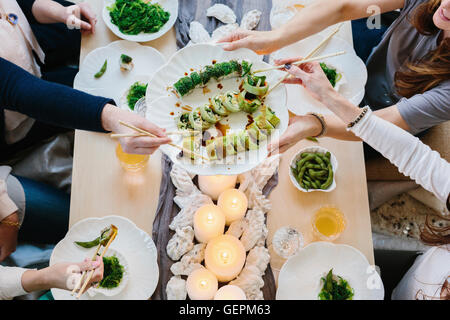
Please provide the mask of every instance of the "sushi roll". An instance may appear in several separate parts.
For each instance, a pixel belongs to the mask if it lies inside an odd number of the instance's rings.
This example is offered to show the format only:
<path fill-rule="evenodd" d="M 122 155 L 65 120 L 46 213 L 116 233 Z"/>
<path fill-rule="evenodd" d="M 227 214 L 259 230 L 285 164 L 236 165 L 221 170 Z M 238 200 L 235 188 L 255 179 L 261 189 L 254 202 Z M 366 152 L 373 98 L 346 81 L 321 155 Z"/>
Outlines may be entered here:
<path fill-rule="evenodd" d="M 202 79 L 198 72 L 192 72 L 190 75 L 190 77 L 194 85 L 195 86 L 193 87 L 198 86 L 202 84 Z"/>
<path fill-rule="evenodd" d="M 200 108 L 197 108 L 195 109 L 189 113 L 189 122 L 191 127 L 195 130 L 205 130 L 209 128 L 212 124 L 202 119 Z"/>
<path fill-rule="evenodd" d="M 237 154 L 238 153 L 246 151 L 246 145 L 245 141 L 246 137 L 246 131 L 241 131 L 241 132 L 234 134 L 234 143 L 236 150 Z"/>
<path fill-rule="evenodd" d="M 240 110 L 249 113 L 253 113 L 257 110 L 258 110 L 261 105 L 261 101 L 260 100 L 256 98 L 252 100 L 248 99 L 247 97 L 247 93 L 244 89 L 237 97 Z"/>
<path fill-rule="evenodd" d="M 247 92 L 256 96 L 264 96 L 267 92 L 269 87 L 266 81 L 266 77 L 264 76 L 260 77 L 256 76 L 248 75 L 247 76 L 244 80 L 243 87 L 243 89 L 247 91 Z"/>
<path fill-rule="evenodd" d="M 193 128 L 190 123 L 189 118 L 189 113 L 185 113 L 181 114 L 177 122 L 177 128 L 180 130 L 192 130 Z"/>
<path fill-rule="evenodd" d="M 206 104 L 202 106 L 201 105 L 200 110 L 201 116 L 203 120 L 209 123 L 214 124 L 220 121 L 220 116 L 214 113 L 213 111 L 208 104 Z"/>
<path fill-rule="evenodd" d="M 224 157 L 237 154 L 237 152 L 235 148 L 235 141 L 234 134 L 230 134 L 222 137 L 223 141 L 224 151 Z"/>
<path fill-rule="evenodd" d="M 222 99 L 220 95 L 218 95 L 211 100 L 211 108 L 214 112 L 215 113 L 221 116 L 225 116 L 229 114 L 230 112 L 224 107 L 222 103 Z"/>
<path fill-rule="evenodd" d="M 200 152 L 201 142 L 201 137 L 196 136 L 195 135 L 193 136 L 184 137 L 183 140 L 183 148 L 191 152 L 183 152 L 183 156 L 189 157 L 191 160 L 195 160 L 198 158 L 194 155 L 199 153 Z M 189 154 L 184 154 L 187 153 Z"/>
<path fill-rule="evenodd" d="M 239 76 L 247 76 L 245 75 L 250 74 L 252 65 L 248 60 L 242 60 L 241 65 L 241 75 Z"/>
<path fill-rule="evenodd" d="M 133 59 L 129 56 L 125 54 L 121 54 L 119 62 L 120 64 L 120 70 L 125 72 L 126 71 L 130 71 L 134 68 L 134 64 L 132 61 Z"/>
<path fill-rule="evenodd" d="M 238 99 L 237 97 L 239 94 L 238 92 L 228 91 L 224 96 L 222 100 L 222 104 L 229 112 L 234 113 L 239 112 L 240 110 Z"/>
<path fill-rule="evenodd" d="M 251 138 L 254 138 L 252 139 L 258 141 L 256 142 L 267 140 L 267 131 L 266 129 L 262 129 L 258 126 L 256 122 L 253 122 L 251 125 L 246 128 L 247 132 Z"/>

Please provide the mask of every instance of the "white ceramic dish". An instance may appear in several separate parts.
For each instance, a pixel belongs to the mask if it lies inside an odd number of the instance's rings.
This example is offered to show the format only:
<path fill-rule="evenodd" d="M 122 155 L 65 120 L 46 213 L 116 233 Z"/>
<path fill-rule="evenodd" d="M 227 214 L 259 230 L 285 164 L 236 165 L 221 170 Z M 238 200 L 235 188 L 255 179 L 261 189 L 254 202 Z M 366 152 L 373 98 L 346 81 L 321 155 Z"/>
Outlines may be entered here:
<path fill-rule="evenodd" d="M 165 58 L 160 52 L 153 48 L 136 43 L 124 40 L 116 41 L 105 47 L 98 48 L 89 53 L 81 63 L 80 70 L 76 76 L 74 82 L 75 88 L 91 94 L 112 98 L 119 104 L 123 94 L 132 84 L 138 80 L 147 79 L 147 82 L 152 74 L 165 63 Z M 134 68 L 130 71 L 120 71 L 120 58 L 121 54 L 126 54 L 133 58 Z M 95 79 L 94 74 L 98 72 L 106 59 L 108 62 L 107 70 L 101 78 Z"/>
<path fill-rule="evenodd" d="M 355 53 L 353 46 L 338 36 L 334 36 L 324 47 L 315 54 L 316 57 L 341 51 L 347 52 L 342 55 L 326 59 L 323 62 L 335 68 L 344 76 L 335 88 L 340 94 L 357 106 L 362 101 L 365 91 L 365 85 L 367 81 L 367 70 L 365 65 L 361 59 Z M 286 85 L 290 101 L 298 101 L 298 103 L 289 103 L 289 110 L 295 114 L 300 115 L 309 112 L 319 112 L 325 114 L 332 114 L 324 105 L 312 97 L 304 87 L 299 85 L 289 84 Z M 275 52 L 271 56 L 271 61 L 276 59 L 306 56 L 325 38 L 320 33 L 312 36 Z"/>
<path fill-rule="evenodd" d="M 292 184 L 298 189 L 303 192 L 329 192 L 333 191 L 336 187 L 336 183 L 335 179 L 336 177 L 336 173 L 338 169 L 338 162 L 336 158 L 332 152 L 322 147 L 318 146 L 307 147 L 302 149 L 291 159 L 290 166 L 289 174 Z M 295 168 L 297 161 L 301 159 L 301 154 L 305 152 L 311 152 L 313 153 L 318 152 L 324 154 L 329 151 L 331 155 L 331 163 L 333 170 L 333 181 L 331 185 L 328 189 L 324 190 L 320 189 L 311 189 L 307 190 L 302 188 L 294 176 L 293 171 L 292 173 L 292 168 Z"/>
<path fill-rule="evenodd" d="M 116 25 L 111 22 L 110 14 L 107 8 L 108 7 L 115 3 L 115 0 L 104 0 L 103 5 L 102 17 L 104 21 L 107 26 L 114 34 L 120 38 L 131 41 L 138 42 L 145 42 L 149 41 L 154 40 L 162 36 L 170 30 L 175 23 L 178 16 L 178 0 L 168 0 L 152 1 L 152 3 L 158 3 L 162 6 L 164 10 L 170 13 L 170 18 L 166 23 L 158 32 L 154 33 L 141 33 L 137 35 L 129 35 L 122 33 Z"/>
<path fill-rule="evenodd" d="M 208 102 L 209 98 L 229 90 L 238 90 L 242 78 L 230 78 L 220 81 L 221 85 L 212 79 L 207 86 L 209 90 L 205 93 L 202 88 L 198 88 L 181 99 L 176 96 L 168 87 L 172 85 L 187 73 L 201 69 L 204 65 L 212 64 L 214 59 L 218 62 L 247 59 L 253 63 L 253 69 L 260 69 L 270 67 L 261 58 L 252 51 L 244 49 L 228 52 L 217 46 L 206 44 L 196 44 L 180 50 L 163 66 L 156 72 L 150 81 L 146 95 L 147 105 L 147 119 L 170 131 L 177 131 L 177 120 L 180 114 L 184 113 L 183 106 L 187 105 L 194 109 Z M 181 165 L 186 168 L 189 172 L 201 175 L 214 175 L 219 174 L 226 175 L 237 174 L 248 171 L 263 161 L 267 156 L 266 143 L 261 143 L 259 150 L 242 152 L 235 156 L 228 157 L 222 162 L 205 162 L 199 161 L 192 164 L 188 157 L 178 158 L 180 151 L 172 146 L 166 145 L 161 146 L 161 150 L 169 156 L 173 162 Z M 283 133 L 288 125 L 289 117 L 286 105 L 286 93 L 285 86 L 281 85 L 275 89 L 266 97 L 265 104 L 271 108 L 280 119 L 280 123 L 269 139 L 274 139 Z M 247 114 L 240 112 L 231 115 L 221 121 L 231 128 L 229 130 L 244 130 L 248 121 Z M 261 73 L 266 75 L 269 86 L 274 84 L 284 73 L 280 71 L 272 71 L 265 73 Z M 173 142 L 182 146 L 182 140 L 173 136 Z M 204 156 L 207 156 L 205 148 L 201 148 Z"/>
<path fill-rule="evenodd" d="M 50 265 L 61 262 L 78 262 L 82 261 L 87 257 L 92 257 L 95 252 L 96 248 L 87 249 L 77 246 L 73 241 L 88 241 L 96 238 L 102 229 L 112 224 L 118 227 L 118 233 L 116 238 L 109 247 L 122 255 L 128 266 L 128 281 L 120 293 L 111 297 L 102 294 L 98 294 L 93 297 L 87 294 L 82 294 L 81 299 L 86 300 L 116 299 L 121 300 L 144 300 L 150 298 L 156 288 L 159 278 L 159 270 L 157 262 L 157 253 L 155 245 L 151 238 L 147 233 L 140 229 L 131 221 L 123 217 L 117 216 L 109 216 L 102 218 L 88 218 L 77 223 L 69 230 L 64 239 L 57 244 L 50 259 Z M 71 295 L 69 291 L 58 289 L 52 289 L 52 294 L 56 300 L 73 300 L 76 298 Z"/>
<path fill-rule="evenodd" d="M 295 255 L 288 259 L 281 269 L 278 280 L 278 287 L 276 295 L 276 300 L 318 300 L 318 295 L 323 287 L 321 277 L 325 276 L 331 268 L 334 274 L 344 278 L 354 290 L 354 295 L 353 300 L 383 300 L 384 296 L 384 289 L 382 281 L 379 275 L 369 263 L 364 255 L 357 249 L 348 245 L 340 244 L 334 244 L 327 242 L 313 242 L 302 249 Z"/>
<path fill-rule="evenodd" d="M 122 292 L 126 286 L 128 282 L 129 278 L 129 266 L 127 260 L 124 255 L 123 255 L 118 251 L 110 247 L 104 257 L 110 257 L 114 256 L 118 258 L 120 265 L 122 265 L 124 269 L 123 275 L 122 279 L 119 284 L 116 288 L 111 288 L 111 289 L 99 287 L 94 288 L 90 288 L 87 292 L 92 298 L 97 294 L 99 294 L 110 297 L 116 296 Z"/>

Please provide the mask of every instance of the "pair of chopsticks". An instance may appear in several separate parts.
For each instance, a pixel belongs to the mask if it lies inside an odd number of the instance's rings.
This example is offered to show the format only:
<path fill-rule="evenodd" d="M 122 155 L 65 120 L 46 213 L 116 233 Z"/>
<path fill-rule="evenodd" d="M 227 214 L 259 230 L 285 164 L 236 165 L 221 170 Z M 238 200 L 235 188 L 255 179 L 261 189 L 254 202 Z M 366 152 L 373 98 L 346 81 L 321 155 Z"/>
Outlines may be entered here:
<path fill-rule="evenodd" d="M 78 282 L 74 288 L 71 293 L 72 296 L 77 293 L 77 290 L 79 290 L 77 295 L 76 298 L 78 299 L 81 297 L 90 281 L 95 271 L 96 270 L 92 270 L 87 273 L 87 271 L 83 271 L 83 272 Z M 115 238 L 117 234 L 117 230 L 115 230 L 113 235 L 110 238 L 105 248 L 102 252 L 100 256 L 101 261 L 102 260 L 104 255 L 105 255 L 110 245 L 113 241 Z M 95 261 L 100 249 L 103 246 L 101 242 L 92 258 L 92 261 Z M 82 282 L 84 278 L 85 278 L 85 280 L 82 286 L 81 285 Z M 85 277 L 87 274 L 86 278 Z"/>
<path fill-rule="evenodd" d="M 136 132 L 136 133 L 115 134 L 110 134 L 110 137 L 113 138 L 118 138 L 133 137 L 148 136 L 147 134 L 141 133 Z M 166 132 L 166 135 L 188 135 L 189 131 L 187 132 L 177 131 L 173 131 L 171 132 Z"/>
<path fill-rule="evenodd" d="M 131 124 L 123 122 L 124 121 L 119 121 L 119 125 L 120 124 L 133 130 L 145 136 L 149 136 L 155 138 L 157 138 L 157 136 L 149 132 L 135 126 Z M 193 155 L 206 161 L 211 161 L 207 158 L 200 154 L 194 152 L 186 148 L 177 145 L 173 143 L 169 143 L 169 145 L 178 149 L 190 155 Z"/>
<path fill-rule="evenodd" d="M 328 42 L 334 35 L 338 33 L 343 24 L 344 23 L 340 23 L 335 30 L 328 35 L 325 39 L 320 42 L 318 46 L 311 51 L 305 58 L 297 62 L 294 63 L 296 64 L 300 64 L 308 62 L 306 60 L 310 59 Z M 265 97 L 266 96 L 277 87 L 291 75 L 288 73 L 282 77 L 275 85 L 270 88 L 264 96 Z M 332 56 L 340 55 L 341 54 L 345 53 L 344 51 L 343 53 L 331 55 Z M 324 56 L 322 57 L 318 57 L 317 59 L 326 57 Z M 283 67 L 285 66 L 280 66 Z"/>

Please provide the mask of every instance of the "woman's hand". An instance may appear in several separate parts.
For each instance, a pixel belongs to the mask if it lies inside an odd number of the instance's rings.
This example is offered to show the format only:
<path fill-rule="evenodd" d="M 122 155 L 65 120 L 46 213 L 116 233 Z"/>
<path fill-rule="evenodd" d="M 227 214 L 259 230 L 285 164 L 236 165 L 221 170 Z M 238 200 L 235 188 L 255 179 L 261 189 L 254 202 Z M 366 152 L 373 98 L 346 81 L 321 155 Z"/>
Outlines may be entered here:
<path fill-rule="evenodd" d="M 332 96 L 336 95 L 336 92 L 329 81 L 318 62 L 310 62 L 297 66 L 291 64 L 302 59 L 302 57 L 297 57 L 288 59 L 276 60 L 275 65 L 286 65 L 285 71 L 286 71 L 292 76 L 284 81 L 284 83 L 297 84 L 303 85 L 313 97 L 321 102 L 324 102 Z"/>
<path fill-rule="evenodd" d="M 83 271 L 89 271 L 94 270 L 93 275 L 87 286 L 85 291 L 96 283 L 102 280 L 104 271 L 103 262 L 98 256 L 95 262 L 88 259 L 79 263 L 59 263 L 44 269 L 38 270 L 29 270 L 24 273 L 22 277 L 22 286 L 26 292 L 31 292 L 41 290 L 47 290 L 53 288 L 68 290 L 72 290 L 79 281 Z"/>
<path fill-rule="evenodd" d="M 0 263 L 4 260 L 12 253 L 16 250 L 18 234 L 18 228 L 14 226 L 9 225 L 0 223 Z M 18 213 L 14 213 L 3 219 L 3 221 L 14 223 L 18 223 L 19 221 Z"/>
<path fill-rule="evenodd" d="M 80 30 L 82 34 L 86 35 L 95 33 L 95 28 L 97 21 L 96 15 L 88 2 L 83 2 L 76 5 L 64 8 L 64 21 L 69 28 L 72 26 Z"/>
<path fill-rule="evenodd" d="M 125 153 L 136 154 L 153 154 L 160 146 L 171 142 L 171 139 L 166 136 L 165 129 L 162 129 L 146 119 L 131 112 L 123 110 L 111 105 L 106 105 L 102 113 L 102 123 L 105 130 L 114 132 L 115 133 L 135 133 L 135 131 L 119 124 L 119 120 L 125 122 L 152 133 L 157 136 L 156 138 L 144 136 L 140 137 L 135 137 L 121 138 L 120 141 L 122 148 Z"/>
<path fill-rule="evenodd" d="M 229 35 L 219 40 L 218 42 L 230 42 L 230 44 L 224 45 L 222 49 L 229 51 L 235 50 L 241 48 L 248 48 L 254 51 L 259 54 L 268 54 L 281 48 L 283 45 L 278 31 L 255 31 L 239 29 Z"/>
<path fill-rule="evenodd" d="M 282 153 L 284 152 L 301 140 L 311 136 L 315 136 L 319 134 L 322 128 L 320 123 L 317 118 L 311 115 L 306 115 L 300 116 L 291 117 L 289 121 L 289 125 L 285 133 L 281 136 L 279 140 L 272 143 L 268 145 L 268 150 L 271 154 Z"/>

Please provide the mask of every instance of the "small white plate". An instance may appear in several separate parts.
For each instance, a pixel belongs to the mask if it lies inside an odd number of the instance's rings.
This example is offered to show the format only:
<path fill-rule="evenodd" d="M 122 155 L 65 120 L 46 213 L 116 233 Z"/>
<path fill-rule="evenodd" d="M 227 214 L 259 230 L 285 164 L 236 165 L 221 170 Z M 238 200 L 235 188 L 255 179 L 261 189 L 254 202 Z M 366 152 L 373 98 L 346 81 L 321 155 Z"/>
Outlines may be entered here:
<path fill-rule="evenodd" d="M 342 55 L 325 59 L 323 62 L 336 68 L 343 76 L 345 80 L 335 88 L 338 92 L 352 103 L 358 106 L 364 96 L 367 79 L 367 70 L 365 64 L 356 54 L 352 45 L 338 36 L 334 36 L 322 49 L 317 52 L 314 56 L 320 56 L 341 51 L 347 52 Z M 310 112 L 320 112 L 324 114 L 333 114 L 324 105 L 312 97 L 308 91 L 303 86 L 294 84 L 288 84 L 286 85 L 290 102 L 295 102 L 289 104 L 289 110 L 295 114 L 300 115 Z M 306 56 L 326 37 L 320 34 L 316 34 L 303 40 L 288 46 L 271 54 L 271 60 Z"/>
<path fill-rule="evenodd" d="M 103 6 L 102 17 L 105 23 L 108 27 L 114 34 L 120 38 L 131 41 L 138 42 L 145 42 L 149 41 L 154 40 L 162 36 L 170 30 L 175 23 L 178 16 L 178 0 L 168 0 L 152 1 L 152 3 L 159 3 L 165 11 L 170 13 L 169 19 L 159 31 L 154 33 L 141 33 L 137 35 L 129 35 L 122 33 L 116 25 L 111 22 L 110 11 L 106 8 L 115 3 L 115 0 L 104 0 Z"/>
<path fill-rule="evenodd" d="M 106 299 L 129 300 L 142 300 L 149 299 L 156 288 L 159 278 L 159 269 L 157 261 L 157 251 L 154 243 L 152 239 L 147 233 L 140 229 L 130 220 L 120 216 L 109 216 L 102 218 L 88 218 L 77 223 L 69 230 L 64 239 L 59 242 L 55 247 L 50 258 L 50 266 L 60 262 L 80 262 L 87 258 L 91 258 L 95 252 L 96 248 L 85 249 L 76 245 L 73 241 L 89 241 L 97 237 L 102 229 L 112 224 L 118 228 L 118 233 L 116 238 L 111 244 L 110 248 L 121 254 L 127 262 L 128 268 L 128 282 L 120 293 L 111 297 L 99 294 L 92 297 L 88 294 L 83 294 L 80 299 L 85 300 L 99 300 Z M 75 300 L 70 291 L 58 289 L 51 289 L 52 293 L 55 300 Z"/>
<path fill-rule="evenodd" d="M 152 74 L 164 64 L 166 60 L 162 54 L 154 48 L 140 45 L 140 44 L 124 40 L 120 40 L 112 43 L 105 47 L 98 48 L 89 53 L 81 63 L 80 70 L 76 76 L 74 82 L 74 88 L 92 94 L 112 98 L 118 105 L 123 94 L 136 81 L 145 79 L 149 80 Z M 126 54 L 133 58 L 134 68 L 130 71 L 120 71 L 120 58 L 121 54 Z M 107 69 L 103 76 L 97 79 L 94 76 L 100 69 L 106 59 L 108 62 Z"/>
<path fill-rule="evenodd" d="M 384 296 L 384 287 L 381 278 L 373 266 L 371 266 L 364 255 L 358 250 L 352 246 L 341 244 L 334 244 L 327 242 L 314 242 L 299 250 L 297 254 L 288 259 L 281 269 L 278 280 L 278 287 L 276 295 L 276 300 L 318 300 L 318 295 L 323 286 L 321 278 L 325 276 L 331 268 L 334 274 L 339 276 L 348 281 L 349 285 L 354 289 L 354 295 L 353 300 L 383 300 Z"/>
<path fill-rule="evenodd" d="M 310 146 L 312 147 L 307 147 L 300 150 L 292 159 L 290 163 L 289 175 L 292 183 L 298 189 L 303 192 L 329 192 L 333 191 L 336 187 L 336 183 L 335 179 L 338 166 L 338 162 L 334 154 L 327 149 L 319 146 Z M 317 153 L 327 154 L 325 153 L 330 152 L 331 156 L 331 163 L 333 171 L 333 181 L 331 185 L 328 189 L 324 190 L 320 189 L 311 189 L 307 190 L 301 187 L 299 183 L 292 172 L 292 168 L 295 168 L 297 161 L 301 159 L 301 155 L 306 152 Z"/>
<path fill-rule="evenodd" d="M 260 56 L 248 49 L 242 49 L 230 52 L 224 51 L 221 47 L 208 44 L 195 44 L 180 50 L 171 57 L 169 61 L 156 72 L 150 81 L 146 94 L 147 106 L 147 119 L 169 131 L 177 131 L 177 117 L 184 112 L 183 106 L 187 105 L 194 109 L 208 102 L 208 100 L 219 93 L 223 93 L 229 90 L 238 90 L 242 78 L 230 78 L 220 81 L 221 85 L 213 79 L 206 85 L 209 90 L 205 93 L 202 88 L 198 88 L 181 99 L 167 88 L 171 86 L 187 73 L 200 70 L 203 66 L 213 64 L 214 59 L 217 63 L 226 61 L 247 59 L 253 63 L 253 70 L 266 68 L 271 66 L 261 60 Z M 161 150 L 169 156 L 173 162 L 181 165 L 189 172 L 201 175 L 234 175 L 249 171 L 267 158 L 267 153 L 266 143 L 261 143 L 258 150 L 242 152 L 235 156 L 226 157 L 221 163 L 211 162 L 200 162 L 192 163 L 188 157 L 178 158 L 179 150 L 169 145 L 161 145 Z M 284 83 L 269 93 L 265 99 L 265 105 L 269 106 L 280 120 L 280 123 L 269 138 L 273 140 L 282 134 L 288 126 L 289 116 L 286 104 L 286 91 Z M 248 122 L 247 113 L 237 112 L 220 121 L 229 126 L 231 130 L 243 130 Z M 269 86 L 274 85 L 284 72 L 276 70 L 259 74 L 266 75 Z M 182 146 L 182 140 L 172 136 L 176 144 Z M 201 148 L 204 156 L 206 156 L 206 148 Z"/>

